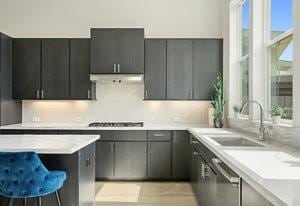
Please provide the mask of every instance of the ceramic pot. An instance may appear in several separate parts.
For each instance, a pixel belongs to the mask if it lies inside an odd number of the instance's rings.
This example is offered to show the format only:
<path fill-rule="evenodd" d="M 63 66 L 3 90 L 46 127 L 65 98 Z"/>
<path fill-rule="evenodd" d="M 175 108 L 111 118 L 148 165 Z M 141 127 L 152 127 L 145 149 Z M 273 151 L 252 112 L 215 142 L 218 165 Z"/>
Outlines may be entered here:
<path fill-rule="evenodd" d="M 281 118 L 281 116 L 272 116 L 272 120 L 273 124 L 280 124 Z"/>

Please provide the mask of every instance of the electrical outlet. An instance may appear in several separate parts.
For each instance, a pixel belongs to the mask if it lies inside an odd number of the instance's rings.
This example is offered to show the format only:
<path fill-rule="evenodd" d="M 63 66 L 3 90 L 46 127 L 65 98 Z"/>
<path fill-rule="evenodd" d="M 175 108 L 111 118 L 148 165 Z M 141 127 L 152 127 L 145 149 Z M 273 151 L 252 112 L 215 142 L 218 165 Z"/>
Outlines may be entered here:
<path fill-rule="evenodd" d="M 181 116 L 173 116 L 173 122 L 181 122 Z"/>
<path fill-rule="evenodd" d="M 35 123 L 39 123 L 40 121 L 40 117 L 36 116 L 32 117 L 32 122 Z"/>
<path fill-rule="evenodd" d="M 78 123 L 82 122 L 82 117 L 78 116 L 76 116 L 74 120 L 76 120 L 74 121 Z"/>

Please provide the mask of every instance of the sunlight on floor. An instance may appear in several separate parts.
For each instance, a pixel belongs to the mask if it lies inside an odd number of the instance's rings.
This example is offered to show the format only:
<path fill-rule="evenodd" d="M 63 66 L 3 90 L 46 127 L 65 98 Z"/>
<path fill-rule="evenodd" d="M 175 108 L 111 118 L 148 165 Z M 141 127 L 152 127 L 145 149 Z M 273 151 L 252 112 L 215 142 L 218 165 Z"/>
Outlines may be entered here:
<path fill-rule="evenodd" d="M 131 203 L 138 202 L 139 197 L 141 189 L 141 185 L 137 183 L 104 183 L 103 185 L 96 195 L 96 201 L 99 202 L 129 202 Z"/>

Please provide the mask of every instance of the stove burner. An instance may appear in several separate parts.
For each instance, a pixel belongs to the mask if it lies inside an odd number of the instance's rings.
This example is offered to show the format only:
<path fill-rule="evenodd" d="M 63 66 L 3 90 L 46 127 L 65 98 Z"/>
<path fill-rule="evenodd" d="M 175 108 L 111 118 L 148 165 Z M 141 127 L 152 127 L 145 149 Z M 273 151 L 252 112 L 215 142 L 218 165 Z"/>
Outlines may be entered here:
<path fill-rule="evenodd" d="M 142 122 L 94 122 L 87 125 L 90 127 L 143 127 L 144 123 Z"/>

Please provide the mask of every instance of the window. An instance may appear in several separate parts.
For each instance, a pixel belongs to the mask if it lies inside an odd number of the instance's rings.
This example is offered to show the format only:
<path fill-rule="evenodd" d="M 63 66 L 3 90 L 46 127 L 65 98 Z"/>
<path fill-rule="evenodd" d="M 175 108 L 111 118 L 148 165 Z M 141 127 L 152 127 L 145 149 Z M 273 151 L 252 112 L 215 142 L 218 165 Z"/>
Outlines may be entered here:
<path fill-rule="evenodd" d="M 292 0 L 269 0 L 270 10 L 271 13 L 269 22 L 270 24 L 269 29 L 270 27 L 270 35 L 267 46 L 268 52 L 268 62 L 269 84 L 269 110 L 272 106 L 277 105 L 287 109 L 287 114 L 286 119 L 292 119 L 293 113 L 293 45 L 292 20 Z"/>
<path fill-rule="evenodd" d="M 240 33 L 241 35 L 240 53 L 239 68 L 239 81 L 240 79 L 239 86 L 239 96 L 240 104 L 241 104 L 249 99 L 249 40 L 250 18 L 250 13 L 249 0 L 245 0 L 242 4 L 240 9 L 241 15 L 241 21 L 240 25 L 241 29 Z M 249 114 L 249 110 L 246 108 L 243 114 Z"/>

